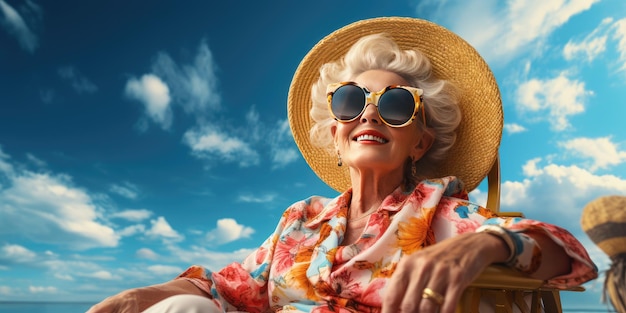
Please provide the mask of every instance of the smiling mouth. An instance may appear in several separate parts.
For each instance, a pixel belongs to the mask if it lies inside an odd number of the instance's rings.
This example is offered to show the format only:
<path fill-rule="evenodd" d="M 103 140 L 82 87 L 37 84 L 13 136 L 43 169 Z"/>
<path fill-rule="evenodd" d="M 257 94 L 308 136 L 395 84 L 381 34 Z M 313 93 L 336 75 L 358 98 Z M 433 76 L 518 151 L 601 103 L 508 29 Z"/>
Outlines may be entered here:
<path fill-rule="evenodd" d="M 358 136 L 354 139 L 358 142 L 369 141 L 374 141 L 383 144 L 388 142 L 389 141 L 383 138 L 371 135 L 361 135 L 359 136 Z"/>

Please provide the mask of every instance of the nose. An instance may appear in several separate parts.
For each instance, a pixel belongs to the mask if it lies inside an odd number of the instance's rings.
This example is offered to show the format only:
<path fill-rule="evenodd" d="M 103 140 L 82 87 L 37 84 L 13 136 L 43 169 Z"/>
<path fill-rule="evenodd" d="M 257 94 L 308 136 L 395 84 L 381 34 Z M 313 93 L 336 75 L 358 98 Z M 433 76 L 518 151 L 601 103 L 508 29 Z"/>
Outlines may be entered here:
<path fill-rule="evenodd" d="M 370 101 L 369 100 L 364 111 L 360 119 L 362 123 L 365 123 L 369 121 L 369 122 L 377 124 L 380 123 L 377 108 L 377 106 L 375 105 Z"/>

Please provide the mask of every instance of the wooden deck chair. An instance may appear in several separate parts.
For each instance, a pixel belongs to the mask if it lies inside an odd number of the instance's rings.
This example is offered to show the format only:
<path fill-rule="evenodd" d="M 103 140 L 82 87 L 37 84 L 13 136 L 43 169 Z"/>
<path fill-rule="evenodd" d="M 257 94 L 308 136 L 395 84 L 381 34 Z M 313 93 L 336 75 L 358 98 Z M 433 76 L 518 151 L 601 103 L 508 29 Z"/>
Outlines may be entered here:
<path fill-rule="evenodd" d="M 495 298 L 496 304 L 495 313 L 512 313 L 515 304 L 522 313 L 531 313 L 542 312 L 542 307 L 546 313 L 561 313 L 562 309 L 560 297 L 560 290 L 545 287 L 544 281 L 528 277 L 514 270 L 501 266 L 491 265 L 463 292 L 462 298 L 456 309 L 456 313 L 472 313 L 479 312 L 480 297 L 488 295 Z M 500 169 L 499 158 L 496 159 L 487 177 L 488 183 L 488 197 L 486 207 L 502 216 L 511 216 L 524 217 L 521 212 L 500 212 Z M 533 297 L 530 306 L 522 297 L 529 294 Z M 567 290 L 580 292 L 584 291 L 584 287 L 575 287 Z"/>

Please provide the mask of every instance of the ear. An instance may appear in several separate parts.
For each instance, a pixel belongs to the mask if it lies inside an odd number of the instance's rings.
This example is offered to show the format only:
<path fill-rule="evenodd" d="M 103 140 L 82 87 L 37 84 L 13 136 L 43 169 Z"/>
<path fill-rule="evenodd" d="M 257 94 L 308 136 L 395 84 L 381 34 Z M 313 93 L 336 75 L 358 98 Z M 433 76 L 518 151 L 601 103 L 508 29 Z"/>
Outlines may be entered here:
<path fill-rule="evenodd" d="M 330 127 L 330 131 L 333 138 L 333 142 L 335 143 L 335 147 L 337 145 L 336 138 L 337 125 L 336 123 L 332 123 L 334 124 Z"/>
<path fill-rule="evenodd" d="M 414 146 L 412 156 L 414 161 L 415 160 L 416 161 L 422 158 L 428 151 L 431 147 L 434 142 L 434 137 L 430 130 L 431 129 L 427 129 L 422 132 L 422 135 L 417 144 Z"/>

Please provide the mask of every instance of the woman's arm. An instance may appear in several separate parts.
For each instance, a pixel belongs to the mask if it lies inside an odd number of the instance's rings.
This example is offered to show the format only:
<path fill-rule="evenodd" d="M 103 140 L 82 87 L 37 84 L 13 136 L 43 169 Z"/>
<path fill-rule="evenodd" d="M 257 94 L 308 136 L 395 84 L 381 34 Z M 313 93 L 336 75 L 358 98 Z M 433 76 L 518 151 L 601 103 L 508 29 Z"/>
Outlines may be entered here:
<path fill-rule="evenodd" d="M 531 231 L 524 233 L 535 240 L 541 249 L 543 262 L 541 262 L 536 272 L 532 273 L 530 276 L 537 279 L 546 280 L 571 272 L 571 268 L 572 260 L 562 247 L 553 240 L 543 233 Z"/>
<path fill-rule="evenodd" d="M 206 297 L 211 297 L 190 282 L 184 279 L 176 279 L 165 283 L 144 287 L 125 290 L 116 295 L 107 298 L 90 308 L 86 313 L 138 313 L 143 311 L 152 305 L 168 297 L 181 294 L 189 294 L 198 295 Z"/>

